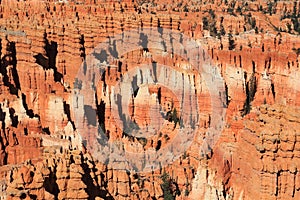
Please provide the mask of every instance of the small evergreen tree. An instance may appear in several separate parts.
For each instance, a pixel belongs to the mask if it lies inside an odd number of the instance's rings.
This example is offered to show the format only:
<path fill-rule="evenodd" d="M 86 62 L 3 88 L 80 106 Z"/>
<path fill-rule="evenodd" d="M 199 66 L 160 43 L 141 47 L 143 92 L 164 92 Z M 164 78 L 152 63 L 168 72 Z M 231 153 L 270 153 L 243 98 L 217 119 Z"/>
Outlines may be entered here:
<path fill-rule="evenodd" d="M 163 182 L 161 185 L 163 192 L 163 194 L 164 200 L 173 200 L 175 199 L 173 195 L 172 194 L 171 183 L 171 179 L 168 173 L 164 172 L 161 177 L 161 178 Z"/>

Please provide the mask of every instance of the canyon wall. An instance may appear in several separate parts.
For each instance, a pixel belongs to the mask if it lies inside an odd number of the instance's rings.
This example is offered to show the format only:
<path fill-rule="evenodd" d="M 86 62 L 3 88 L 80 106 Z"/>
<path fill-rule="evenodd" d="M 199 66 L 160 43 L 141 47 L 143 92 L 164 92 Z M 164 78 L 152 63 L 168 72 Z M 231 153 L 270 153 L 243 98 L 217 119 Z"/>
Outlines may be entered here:
<path fill-rule="evenodd" d="M 299 63 L 300 47 L 299 2 L 283 1 L 194 1 L 93 1 L 30 1 L 2 0 L 0 6 L 0 53 L 1 57 L 0 86 L 0 190 L 1 198 L 8 199 L 165 199 L 169 197 L 183 199 L 298 199 L 300 188 L 299 134 L 300 78 Z M 129 52 L 122 52 L 112 48 L 111 52 L 121 56 L 110 64 L 118 67 L 108 67 L 91 95 L 88 90 L 81 89 L 78 74 L 91 57 L 103 63 L 101 52 L 94 52 L 98 45 L 127 31 L 147 28 L 155 30 L 158 37 L 164 34 L 156 29 L 172 30 L 196 41 L 211 59 L 209 65 L 202 65 L 211 68 L 215 66 L 222 79 L 223 107 L 226 111 L 218 139 L 203 154 L 202 147 L 207 131 L 212 125 L 214 109 L 210 87 L 197 72 L 187 70 L 188 61 L 176 55 L 166 54 L 154 49 L 142 47 Z M 195 136 L 191 145 L 178 159 L 151 171 L 143 172 L 116 169 L 114 165 L 105 165 L 94 156 L 82 138 L 97 142 L 96 135 L 88 135 L 92 124 L 98 124 L 109 141 L 121 142 L 128 149 L 138 153 L 153 148 L 156 152 L 166 147 L 178 134 L 182 123 L 178 117 L 183 111 L 190 112 L 196 120 Z M 146 139 L 126 134 L 125 128 L 115 116 L 113 97 L 117 90 L 116 84 L 137 66 L 158 64 L 157 70 L 142 72 L 135 80 L 140 84 L 139 89 L 130 99 L 128 114 L 137 126 L 145 131 L 150 123 L 163 124 L 161 132 Z M 78 89 L 82 94 L 92 96 L 91 106 L 82 111 L 74 111 L 74 89 Z M 192 86 L 186 97 L 190 101 L 182 110 L 175 88 L 177 83 L 187 83 Z M 167 82 L 171 81 L 171 89 L 155 83 L 144 88 L 140 86 L 153 74 L 159 80 L 166 76 Z M 155 119 L 145 113 L 156 112 L 160 106 L 164 113 Z M 89 110 L 96 115 L 92 119 L 82 113 Z M 171 68 L 165 70 L 158 65 L 163 64 Z M 192 108 L 198 108 L 199 114 L 195 113 Z M 79 115 L 83 121 L 75 120 Z"/>

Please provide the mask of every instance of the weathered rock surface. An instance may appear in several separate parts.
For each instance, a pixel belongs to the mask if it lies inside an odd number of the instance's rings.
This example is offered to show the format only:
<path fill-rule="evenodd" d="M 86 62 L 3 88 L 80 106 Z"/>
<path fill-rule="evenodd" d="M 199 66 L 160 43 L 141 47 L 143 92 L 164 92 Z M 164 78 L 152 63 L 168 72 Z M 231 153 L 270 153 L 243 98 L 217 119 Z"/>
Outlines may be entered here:
<path fill-rule="evenodd" d="M 299 12 L 300 2 L 282 1 L 184 1 L 180 2 L 164 1 L 124 1 L 120 2 L 86 1 L 35 1 L 2 0 L 0 4 L 0 54 L 1 58 L 0 83 L 0 198 L 16 199 L 162 199 L 169 194 L 181 199 L 300 199 L 299 153 L 300 99 L 300 75 L 299 66 L 300 44 Z M 155 62 L 167 65 L 180 72 L 175 77 L 183 76 L 191 85 L 195 85 L 193 91 L 198 99 L 189 105 L 199 106 L 202 114 L 197 125 L 199 129 L 192 145 L 178 160 L 157 170 L 147 173 L 138 173 L 131 171 L 117 170 L 112 166 L 99 163 L 82 144 L 75 122 L 75 115 L 72 109 L 72 89 L 81 64 L 97 45 L 113 35 L 139 27 L 161 27 L 179 31 L 199 42 L 208 53 L 214 63 L 221 72 L 227 97 L 225 126 L 218 141 L 209 154 L 202 156 L 199 147 L 211 120 L 211 104 L 208 89 L 192 78 L 194 74 L 184 71 L 185 63 L 177 57 L 156 55 L 149 57 L 150 52 L 138 50 L 129 53 L 113 64 L 120 66 L 106 71 L 105 79 L 100 81 L 97 90 L 97 104 L 93 109 L 99 112 L 98 121 L 111 141 L 122 141 L 127 150 L 141 152 L 147 149 L 159 149 L 164 147 L 176 136 L 178 129 L 173 121 L 158 117 L 154 119 L 145 113 L 157 111 L 160 105 L 165 112 L 176 110 L 180 112 L 178 99 L 170 89 L 154 84 L 139 90 L 129 105 L 128 113 L 138 126 L 145 129 L 150 123 L 163 124 L 162 134 L 157 134 L 146 140 L 139 140 L 126 135 L 114 117 L 111 100 L 115 85 L 126 73 L 137 65 Z M 146 72 L 138 78 L 146 77 Z M 158 70 L 158 76 L 164 73 Z M 87 125 L 87 119 L 81 123 Z"/>

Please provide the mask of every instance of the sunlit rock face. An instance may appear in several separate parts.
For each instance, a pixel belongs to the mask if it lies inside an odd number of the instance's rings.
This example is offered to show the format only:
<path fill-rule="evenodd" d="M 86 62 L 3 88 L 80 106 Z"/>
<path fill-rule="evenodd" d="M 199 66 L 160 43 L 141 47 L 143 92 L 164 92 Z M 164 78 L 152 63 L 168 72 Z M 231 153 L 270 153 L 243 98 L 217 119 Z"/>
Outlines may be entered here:
<path fill-rule="evenodd" d="M 0 198 L 16 199 L 162 199 L 169 195 L 181 199 L 299 199 L 299 133 L 299 53 L 300 43 L 298 22 L 299 2 L 278 1 L 274 3 L 262 1 L 216 1 L 212 2 L 190 1 L 177 2 L 167 1 L 142 2 L 138 1 L 107 2 L 99 1 L 28 1 L 2 0 L 0 4 L 0 53 L 1 57 L 0 88 Z M 195 71 L 191 62 L 196 56 L 185 58 L 180 53 L 172 54 L 170 40 L 162 37 L 166 32 L 157 32 L 157 27 L 180 33 L 193 40 L 204 50 L 201 55 L 209 60 L 200 64 L 203 70 Z M 99 44 L 107 42 L 108 36 L 116 38 L 127 30 L 122 42 L 112 44 L 110 53 L 119 57 L 104 63 L 102 52 L 96 52 Z M 121 145 L 119 157 L 107 156 L 108 146 L 98 146 L 99 138 L 108 142 Z M 87 63 L 91 66 L 105 64 L 110 67 L 96 74 L 98 81 L 94 82 L 93 75 L 81 71 Z M 146 27 L 152 30 L 154 40 L 148 39 L 149 49 L 145 47 L 138 31 L 145 31 Z M 192 143 L 184 142 L 181 132 L 184 124 L 187 130 L 193 130 Z M 187 144 L 188 148 L 175 157 L 161 150 L 171 148 L 170 142 L 174 152 Z M 155 169 L 148 169 L 142 161 L 146 157 L 139 155 L 145 152 Z M 168 164 L 160 164 L 159 153 L 165 153 Z M 112 161 L 123 161 L 105 164 L 102 154 Z M 204 71 L 209 70 L 211 79 L 205 77 Z M 138 153 L 130 157 L 124 152 Z M 222 128 L 213 125 L 222 121 Z M 86 83 L 95 83 L 93 88 Z M 129 163 L 137 164 L 134 169 Z M 139 48 L 132 49 L 139 42 Z M 180 43 L 180 38 L 173 38 Z M 100 129 L 103 139 L 98 134 Z M 213 133 L 209 130 L 219 130 Z"/>

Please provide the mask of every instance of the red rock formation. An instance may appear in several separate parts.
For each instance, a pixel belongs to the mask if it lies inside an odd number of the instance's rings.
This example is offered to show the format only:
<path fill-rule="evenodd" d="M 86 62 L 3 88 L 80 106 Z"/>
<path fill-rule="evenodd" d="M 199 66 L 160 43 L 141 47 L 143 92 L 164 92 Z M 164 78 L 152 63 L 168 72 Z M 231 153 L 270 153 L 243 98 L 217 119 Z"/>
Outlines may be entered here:
<path fill-rule="evenodd" d="M 0 195 L 9 199 L 29 198 L 46 199 L 85 199 L 90 198 L 143 199 L 162 199 L 168 192 L 180 199 L 298 199 L 299 193 L 298 129 L 299 123 L 299 55 L 300 43 L 298 22 L 300 3 L 283 1 L 272 2 L 258 1 L 184 1 L 180 2 L 166 1 L 79 1 L 26 1 L 2 0 L 0 4 L 0 39 L 1 44 L 0 97 Z M 138 28 L 161 27 L 181 32 L 199 42 L 208 53 L 214 63 L 221 72 L 227 97 L 225 126 L 217 143 L 208 154 L 202 155 L 200 149 L 206 131 L 211 125 L 212 106 L 208 89 L 199 78 L 192 79 L 192 74 L 183 69 L 187 63 L 176 56 L 161 56 L 152 49 L 148 52 L 140 49 L 125 54 L 123 58 L 113 62 L 121 69 L 113 68 L 105 73 L 105 79 L 97 83 L 98 117 L 110 141 L 121 141 L 127 150 L 140 152 L 151 148 L 158 149 L 165 147 L 177 135 L 178 129 L 173 121 L 149 116 L 147 111 L 156 111 L 160 105 L 165 112 L 177 110 L 180 116 L 179 101 L 173 91 L 163 86 L 152 85 L 139 89 L 136 95 L 130 99 L 129 112 L 130 119 L 144 130 L 152 123 L 157 124 L 163 122 L 162 134 L 155 135 L 145 141 L 129 137 L 115 118 L 111 96 L 119 80 L 129 71 L 141 64 L 163 63 L 182 73 L 195 87 L 198 106 L 201 112 L 196 136 L 192 145 L 178 160 L 153 172 L 145 173 L 126 172 L 96 161 L 82 145 L 72 106 L 73 105 L 72 92 L 75 80 L 82 63 L 100 42 L 104 42 L 107 37 Z M 164 191 L 162 176 L 164 171 L 171 176 L 166 179 L 170 191 Z M 85 117 L 82 124 L 87 125 Z M 91 140 L 97 138 L 91 135 Z"/>

